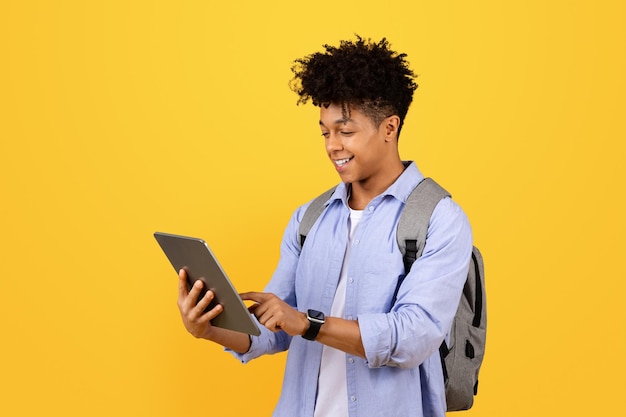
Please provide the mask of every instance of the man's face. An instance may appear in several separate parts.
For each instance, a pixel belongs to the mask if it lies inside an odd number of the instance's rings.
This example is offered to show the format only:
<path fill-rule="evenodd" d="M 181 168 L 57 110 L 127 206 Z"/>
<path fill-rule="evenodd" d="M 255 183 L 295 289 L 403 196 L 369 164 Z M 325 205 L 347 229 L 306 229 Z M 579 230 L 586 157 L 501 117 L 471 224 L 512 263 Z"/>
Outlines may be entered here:
<path fill-rule="evenodd" d="M 388 153 L 393 150 L 386 138 L 386 130 L 384 121 L 380 126 L 375 126 L 371 119 L 355 108 L 351 108 L 350 114 L 344 117 L 341 104 L 332 103 L 328 107 L 320 106 L 320 127 L 325 140 L 325 145 L 327 153 L 336 170 L 344 183 L 366 183 L 383 172 Z"/>

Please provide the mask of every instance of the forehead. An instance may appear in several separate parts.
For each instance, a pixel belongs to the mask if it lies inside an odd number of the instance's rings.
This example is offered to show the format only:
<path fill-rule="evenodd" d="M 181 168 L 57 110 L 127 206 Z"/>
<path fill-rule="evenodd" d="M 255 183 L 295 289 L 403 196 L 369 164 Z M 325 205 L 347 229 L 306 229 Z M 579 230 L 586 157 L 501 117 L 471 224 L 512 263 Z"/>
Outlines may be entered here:
<path fill-rule="evenodd" d="M 327 106 L 320 106 L 320 125 L 328 127 L 335 125 L 356 124 L 362 124 L 369 120 L 364 114 L 354 107 L 345 108 L 339 104 L 333 103 Z"/>

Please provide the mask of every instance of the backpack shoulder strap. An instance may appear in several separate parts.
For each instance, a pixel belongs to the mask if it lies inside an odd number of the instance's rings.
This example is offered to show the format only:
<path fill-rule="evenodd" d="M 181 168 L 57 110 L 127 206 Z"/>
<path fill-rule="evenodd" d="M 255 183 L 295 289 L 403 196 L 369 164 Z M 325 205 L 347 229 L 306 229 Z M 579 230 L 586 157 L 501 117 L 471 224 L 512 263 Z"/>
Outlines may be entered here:
<path fill-rule="evenodd" d="M 403 257 L 405 268 L 405 277 L 409 272 L 414 261 L 420 257 L 423 251 L 425 244 L 429 222 L 434 209 L 441 199 L 445 197 L 450 197 L 451 195 L 431 178 L 426 178 L 418 184 L 408 197 L 398 223 L 397 234 L 397 241 Z"/>
<path fill-rule="evenodd" d="M 305 212 L 299 226 L 300 246 L 302 247 L 307 236 L 310 230 L 326 207 L 325 203 L 326 203 L 336 189 L 336 185 L 317 197 L 312 201 L 305 211 Z"/>

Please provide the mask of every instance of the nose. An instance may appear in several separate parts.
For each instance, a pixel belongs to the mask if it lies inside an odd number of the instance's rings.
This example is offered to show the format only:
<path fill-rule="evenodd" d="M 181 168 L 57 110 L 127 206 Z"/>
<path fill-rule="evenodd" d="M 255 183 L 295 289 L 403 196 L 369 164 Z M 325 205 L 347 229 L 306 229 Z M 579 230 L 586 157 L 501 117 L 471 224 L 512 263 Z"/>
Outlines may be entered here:
<path fill-rule="evenodd" d="M 342 143 L 340 135 L 337 134 L 333 132 L 330 132 L 326 138 L 325 143 L 326 149 L 328 153 L 330 153 L 344 149 L 343 148 L 343 143 Z"/>

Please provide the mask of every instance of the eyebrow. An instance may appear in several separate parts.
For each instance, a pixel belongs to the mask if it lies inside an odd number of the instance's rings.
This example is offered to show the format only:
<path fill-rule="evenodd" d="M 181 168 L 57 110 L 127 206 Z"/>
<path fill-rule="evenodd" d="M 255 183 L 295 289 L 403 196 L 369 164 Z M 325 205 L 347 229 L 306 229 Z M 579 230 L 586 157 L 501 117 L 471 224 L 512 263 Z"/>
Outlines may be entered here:
<path fill-rule="evenodd" d="M 353 122 L 353 120 L 351 118 L 347 117 L 343 117 L 343 118 L 335 120 L 333 123 L 334 125 L 341 124 L 346 124 L 349 122 Z M 325 126 L 322 120 L 319 120 L 319 125 L 321 126 Z"/>

